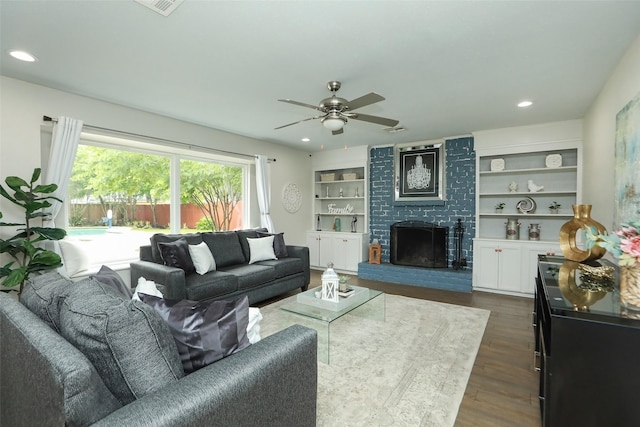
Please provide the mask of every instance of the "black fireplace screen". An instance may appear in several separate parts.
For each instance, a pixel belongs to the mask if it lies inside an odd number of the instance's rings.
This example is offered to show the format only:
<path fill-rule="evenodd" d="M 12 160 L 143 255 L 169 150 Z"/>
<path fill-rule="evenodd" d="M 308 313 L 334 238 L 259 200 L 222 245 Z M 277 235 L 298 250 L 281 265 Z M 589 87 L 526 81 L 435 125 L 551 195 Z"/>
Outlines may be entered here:
<path fill-rule="evenodd" d="M 449 227 L 443 227 L 430 223 L 419 221 L 406 221 L 392 224 L 390 230 L 391 234 L 390 245 L 390 260 L 392 264 L 433 268 L 448 268 L 448 243 Z"/>

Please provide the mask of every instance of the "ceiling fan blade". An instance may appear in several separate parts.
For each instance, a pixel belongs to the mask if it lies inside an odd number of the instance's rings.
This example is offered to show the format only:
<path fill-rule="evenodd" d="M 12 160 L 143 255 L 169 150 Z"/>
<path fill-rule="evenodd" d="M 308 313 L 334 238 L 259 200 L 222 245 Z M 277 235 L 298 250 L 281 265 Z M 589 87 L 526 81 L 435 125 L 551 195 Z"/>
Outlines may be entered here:
<path fill-rule="evenodd" d="M 333 131 L 332 130 L 332 135 L 338 135 L 344 133 L 344 131 L 342 127 L 341 129 Z"/>
<path fill-rule="evenodd" d="M 363 114 L 358 114 L 350 118 L 352 119 L 364 121 L 385 126 L 390 127 L 394 127 L 399 124 L 398 120 L 381 117 Z"/>
<path fill-rule="evenodd" d="M 365 95 L 348 102 L 348 106 L 350 111 L 369 105 L 385 100 L 384 97 L 374 92 Z"/>
<path fill-rule="evenodd" d="M 292 104 L 305 107 L 310 108 L 317 110 L 319 110 L 318 106 L 313 105 L 297 101 L 289 99 L 278 99 L 278 101 Z"/>
<path fill-rule="evenodd" d="M 312 117 L 301 120 L 287 124 L 274 128 L 274 130 L 280 129 L 286 127 L 300 123 L 311 120 L 317 119 L 323 116 L 314 116 L 316 117 Z"/>

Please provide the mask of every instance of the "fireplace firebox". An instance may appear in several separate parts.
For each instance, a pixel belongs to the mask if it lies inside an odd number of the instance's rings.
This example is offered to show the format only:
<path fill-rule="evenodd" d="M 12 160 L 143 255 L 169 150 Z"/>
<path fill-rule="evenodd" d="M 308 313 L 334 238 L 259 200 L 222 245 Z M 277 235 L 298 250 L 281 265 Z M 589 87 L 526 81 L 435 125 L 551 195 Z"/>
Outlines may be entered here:
<path fill-rule="evenodd" d="M 404 221 L 392 224 L 390 228 L 390 262 L 393 264 L 419 267 L 434 268 L 448 268 L 448 251 L 449 227 L 444 227 L 431 223 L 419 221 Z"/>

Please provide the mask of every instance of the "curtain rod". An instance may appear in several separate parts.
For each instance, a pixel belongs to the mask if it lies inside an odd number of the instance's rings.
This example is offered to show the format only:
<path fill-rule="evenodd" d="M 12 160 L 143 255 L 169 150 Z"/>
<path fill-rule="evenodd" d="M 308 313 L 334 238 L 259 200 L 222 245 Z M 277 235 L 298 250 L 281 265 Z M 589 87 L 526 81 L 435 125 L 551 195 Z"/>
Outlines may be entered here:
<path fill-rule="evenodd" d="M 84 123 L 83 127 L 110 132 L 114 132 L 126 135 L 167 142 L 173 144 L 188 148 L 188 149 L 197 148 L 213 152 L 245 157 L 250 158 L 257 158 L 257 155 L 251 155 L 212 148 L 195 145 L 177 141 L 154 137 L 123 131 L 119 131 L 101 127 L 85 124 Z M 57 123 L 58 119 L 47 116 L 43 116 L 43 121 Z M 276 158 L 268 158 L 268 162 L 276 162 Z"/>

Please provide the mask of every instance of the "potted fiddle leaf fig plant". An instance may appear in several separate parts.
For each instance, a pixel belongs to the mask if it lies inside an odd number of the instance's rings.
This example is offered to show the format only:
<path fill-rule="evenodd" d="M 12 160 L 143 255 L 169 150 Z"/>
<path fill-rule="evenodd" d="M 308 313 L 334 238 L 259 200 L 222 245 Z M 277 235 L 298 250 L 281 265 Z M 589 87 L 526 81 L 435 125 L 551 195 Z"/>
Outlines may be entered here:
<path fill-rule="evenodd" d="M 22 293 L 24 284 L 31 274 L 55 269 L 63 265 L 61 258 L 56 252 L 42 248 L 42 242 L 63 239 L 66 235 L 65 229 L 32 225 L 34 221 L 43 221 L 50 215 L 42 210 L 52 206 L 49 200 L 63 201 L 52 195 L 59 187 L 55 184 L 35 184 L 40 177 L 41 169 L 35 168 L 29 182 L 15 176 L 9 176 L 4 180 L 9 190 L 0 185 L 0 195 L 21 208 L 24 213 L 24 222 L 12 223 L 0 222 L 0 226 L 7 227 L 14 227 L 16 234 L 7 238 L 0 238 L 0 254 L 8 254 L 13 260 L 4 265 L 0 266 L 0 284 L 6 287 L 13 287 L 19 285 L 18 296 Z M 0 220 L 3 216 L 0 211 Z M 8 193 L 13 190 L 13 194 Z"/>

